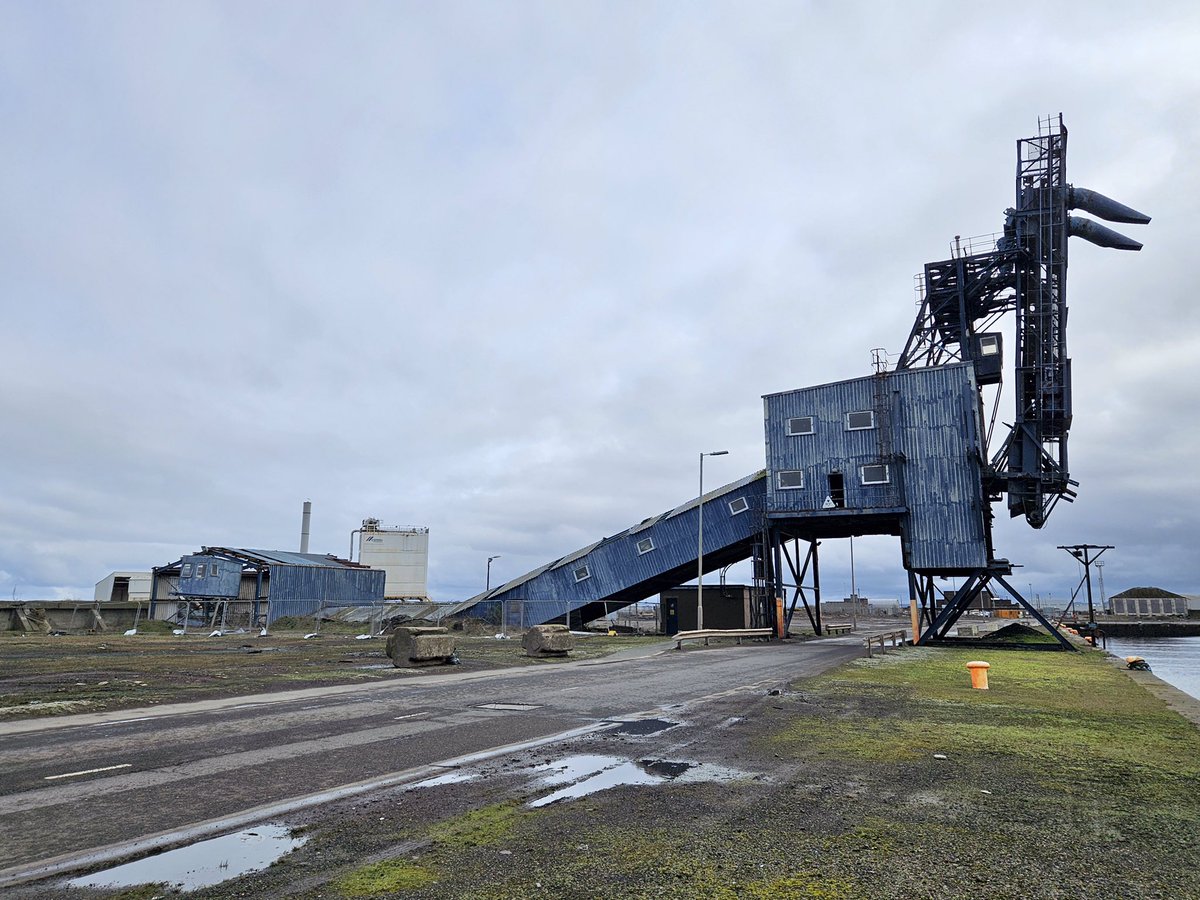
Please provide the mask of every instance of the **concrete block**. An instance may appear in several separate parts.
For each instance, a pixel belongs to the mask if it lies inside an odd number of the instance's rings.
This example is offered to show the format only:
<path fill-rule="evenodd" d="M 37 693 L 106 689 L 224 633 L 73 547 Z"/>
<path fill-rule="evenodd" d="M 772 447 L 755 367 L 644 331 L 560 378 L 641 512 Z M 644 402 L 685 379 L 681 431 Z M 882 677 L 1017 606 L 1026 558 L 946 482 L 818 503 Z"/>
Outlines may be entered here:
<path fill-rule="evenodd" d="M 568 652 L 574 648 L 574 638 L 566 625 L 535 625 L 525 633 L 521 642 L 527 656 L 538 657 L 566 656 Z"/>
<path fill-rule="evenodd" d="M 454 655 L 455 649 L 454 637 L 443 627 L 422 627 L 404 626 L 396 629 L 387 639 L 386 650 L 395 667 L 448 664 Z"/>

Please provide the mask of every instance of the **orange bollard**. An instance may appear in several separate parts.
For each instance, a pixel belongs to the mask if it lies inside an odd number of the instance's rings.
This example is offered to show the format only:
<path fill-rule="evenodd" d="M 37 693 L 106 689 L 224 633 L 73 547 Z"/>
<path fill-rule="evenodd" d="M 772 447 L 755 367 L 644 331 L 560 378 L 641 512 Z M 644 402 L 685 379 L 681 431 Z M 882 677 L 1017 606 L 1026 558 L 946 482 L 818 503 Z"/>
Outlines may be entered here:
<path fill-rule="evenodd" d="M 776 637 L 781 639 L 786 637 L 785 628 L 786 630 L 786 623 L 784 615 L 784 599 L 781 597 L 775 597 L 776 611 Z"/>
<path fill-rule="evenodd" d="M 970 673 L 973 689 L 987 690 L 989 688 L 988 683 L 988 670 L 991 664 L 981 661 L 973 661 L 966 664 Z"/>

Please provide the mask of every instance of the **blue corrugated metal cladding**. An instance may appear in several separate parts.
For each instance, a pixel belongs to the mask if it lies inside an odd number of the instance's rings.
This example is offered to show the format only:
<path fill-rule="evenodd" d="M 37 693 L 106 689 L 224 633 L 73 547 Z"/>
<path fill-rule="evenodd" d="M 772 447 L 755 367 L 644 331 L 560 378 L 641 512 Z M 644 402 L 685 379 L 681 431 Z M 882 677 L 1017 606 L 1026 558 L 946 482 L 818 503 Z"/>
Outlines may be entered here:
<path fill-rule="evenodd" d="M 309 616 L 323 608 L 342 606 L 365 606 L 383 602 L 386 573 L 382 570 L 308 566 L 271 565 L 269 577 L 269 620 L 273 621 L 283 616 Z"/>
<path fill-rule="evenodd" d="M 767 514 L 798 519 L 828 517 L 845 521 L 846 533 L 870 534 L 873 516 L 901 513 L 902 544 L 907 566 L 919 571 L 951 572 L 982 567 L 988 563 L 981 489 L 981 450 L 979 412 L 973 369 L 968 363 L 935 368 L 912 369 L 764 396 L 768 475 Z"/>
<path fill-rule="evenodd" d="M 646 521 L 464 603 L 458 610 L 476 616 L 494 618 L 502 601 L 521 601 L 525 626 L 560 619 L 569 611 L 610 600 L 619 605 L 638 601 L 696 576 L 699 503 L 695 500 Z M 704 495 L 704 540 L 706 571 L 715 570 L 732 560 L 748 558 L 753 543 L 761 534 L 765 479 L 761 471 Z"/>
<path fill-rule="evenodd" d="M 182 557 L 178 591 L 179 596 L 200 598 L 231 599 L 238 597 L 242 573 L 242 563 L 213 555 L 190 555 Z"/>

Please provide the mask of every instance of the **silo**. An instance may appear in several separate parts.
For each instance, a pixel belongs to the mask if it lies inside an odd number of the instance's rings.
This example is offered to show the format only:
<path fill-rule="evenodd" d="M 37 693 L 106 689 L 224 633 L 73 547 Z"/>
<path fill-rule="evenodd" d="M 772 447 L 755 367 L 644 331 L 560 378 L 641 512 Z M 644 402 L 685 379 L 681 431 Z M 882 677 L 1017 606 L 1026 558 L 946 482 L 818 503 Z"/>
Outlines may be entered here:
<path fill-rule="evenodd" d="M 384 595 L 386 599 L 427 599 L 427 581 L 429 529 L 425 527 L 402 527 L 381 525 L 378 519 L 366 518 L 359 532 L 359 562 L 372 568 L 385 570 L 386 576 Z"/>

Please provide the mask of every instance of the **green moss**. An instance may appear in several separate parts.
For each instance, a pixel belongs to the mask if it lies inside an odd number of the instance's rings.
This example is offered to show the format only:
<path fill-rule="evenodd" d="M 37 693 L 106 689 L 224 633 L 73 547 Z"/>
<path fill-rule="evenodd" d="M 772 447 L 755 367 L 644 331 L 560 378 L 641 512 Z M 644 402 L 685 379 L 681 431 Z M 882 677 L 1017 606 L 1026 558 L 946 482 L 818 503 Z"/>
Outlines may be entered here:
<path fill-rule="evenodd" d="M 864 896 L 850 881 L 840 878 L 823 878 L 799 874 L 772 880 L 758 881 L 740 886 L 733 896 L 755 900 L 804 900 L 808 898 L 815 900 L 850 900 L 855 897 Z"/>
<path fill-rule="evenodd" d="M 513 801 L 485 806 L 446 821 L 435 824 L 429 831 L 430 838 L 441 847 L 455 849 L 495 845 L 509 838 L 520 820 L 528 815 Z"/>
<path fill-rule="evenodd" d="M 352 898 L 373 897 L 398 891 L 421 888 L 436 883 L 438 876 L 428 869 L 404 859 L 387 860 L 369 865 L 343 876 L 334 883 L 334 887 L 342 897 Z"/>
<path fill-rule="evenodd" d="M 802 707 L 774 737 L 773 745 L 799 757 L 810 753 L 851 756 L 876 762 L 904 763 L 943 752 L 956 764 L 1001 764 L 1061 790 L 1082 781 L 1112 781 L 1118 798 L 1142 802 L 1168 799 L 1200 780 L 1200 732 L 1094 652 L 1068 654 L 1010 651 L 990 654 L 989 691 L 972 690 L 965 663 L 981 654 L 977 651 L 916 649 L 853 665 L 804 685 L 824 697 L 821 707 L 811 710 Z M 831 700 L 838 714 L 828 712 Z"/>

